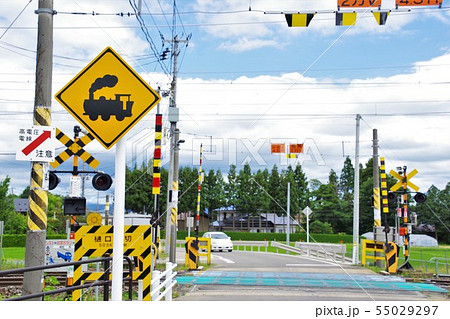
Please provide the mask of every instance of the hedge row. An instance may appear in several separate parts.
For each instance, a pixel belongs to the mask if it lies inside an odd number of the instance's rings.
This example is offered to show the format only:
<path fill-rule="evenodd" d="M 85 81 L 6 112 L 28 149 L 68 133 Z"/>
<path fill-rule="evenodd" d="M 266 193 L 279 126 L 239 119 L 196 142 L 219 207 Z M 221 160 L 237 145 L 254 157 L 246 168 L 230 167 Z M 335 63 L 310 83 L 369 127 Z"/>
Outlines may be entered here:
<path fill-rule="evenodd" d="M 226 234 L 231 237 L 232 240 L 264 241 L 286 241 L 286 233 L 261 233 L 239 232 L 228 232 L 227 230 Z M 329 234 L 310 234 L 310 242 L 333 243 L 353 243 L 353 235 Z M 294 233 L 289 235 L 291 241 L 302 241 L 307 242 L 306 233 Z M 178 231 L 177 236 L 178 239 L 184 239 L 188 236 L 186 231 Z M 194 236 L 192 231 L 190 236 Z M 199 234 L 202 235 L 203 233 Z"/>
<path fill-rule="evenodd" d="M 260 233 L 238 232 L 226 232 L 227 235 L 231 237 L 232 240 L 264 241 L 280 241 L 278 242 L 286 241 L 286 233 Z M 333 243 L 352 243 L 353 239 L 352 235 L 328 234 L 310 234 L 310 242 Z M 3 247 L 25 247 L 26 239 L 26 234 L 21 235 L 3 235 Z M 290 235 L 290 241 L 306 241 L 306 233 L 294 233 Z M 47 235 L 47 239 L 65 239 L 67 235 L 65 234 L 54 235 Z M 187 231 L 177 231 L 177 238 L 184 240 L 187 236 Z M 162 232 L 161 237 L 164 238 L 164 232 Z M 194 236 L 194 232 L 191 232 L 191 236 Z"/>
<path fill-rule="evenodd" d="M 18 235 L 14 235 L 7 234 L 3 235 L 3 241 L 2 246 L 5 247 L 25 247 L 26 245 L 26 234 Z M 64 234 L 55 234 L 51 235 L 47 235 L 47 239 L 66 239 L 68 235 Z"/>

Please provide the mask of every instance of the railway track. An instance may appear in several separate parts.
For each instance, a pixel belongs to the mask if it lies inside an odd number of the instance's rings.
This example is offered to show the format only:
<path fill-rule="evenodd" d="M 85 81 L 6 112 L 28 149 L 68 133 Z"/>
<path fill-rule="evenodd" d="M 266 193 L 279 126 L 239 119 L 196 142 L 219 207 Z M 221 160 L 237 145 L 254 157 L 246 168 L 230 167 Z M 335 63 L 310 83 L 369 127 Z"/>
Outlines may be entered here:
<path fill-rule="evenodd" d="M 12 275 L 1 277 L 0 278 L 0 287 L 17 286 L 15 287 L 20 286 L 20 288 L 23 284 L 23 275 L 19 275 L 15 274 L 17 275 Z M 55 277 L 59 282 L 61 285 L 65 286 L 66 284 L 66 280 L 67 276 L 66 273 L 56 272 L 48 272 L 45 274 L 45 278 Z"/>
<path fill-rule="evenodd" d="M 448 289 L 450 289 L 450 278 L 448 277 L 440 277 L 436 278 L 408 278 L 407 281 L 416 282 L 427 283 L 434 284 L 440 286 L 444 286 Z"/>

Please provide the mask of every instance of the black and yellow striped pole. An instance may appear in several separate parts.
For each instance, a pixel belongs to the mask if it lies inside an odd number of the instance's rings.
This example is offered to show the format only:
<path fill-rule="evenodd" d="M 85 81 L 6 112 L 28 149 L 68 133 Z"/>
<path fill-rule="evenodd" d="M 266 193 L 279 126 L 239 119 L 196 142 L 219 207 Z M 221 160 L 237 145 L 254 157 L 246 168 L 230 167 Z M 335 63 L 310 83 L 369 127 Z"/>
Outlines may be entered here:
<path fill-rule="evenodd" d="M 162 150 L 161 152 L 162 142 L 161 144 L 162 136 L 162 114 L 155 114 L 155 134 L 153 166 L 152 194 L 154 195 L 154 213 L 152 225 L 155 230 L 153 233 L 153 241 L 156 247 L 156 254 L 158 255 L 159 250 L 160 246 L 160 220 L 159 197 L 160 193 L 161 167 L 161 158 Z M 159 105 L 158 110 L 159 112 Z"/>
<path fill-rule="evenodd" d="M 27 227 L 30 232 L 41 231 L 46 231 L 47 225 L 47 215 L 48 197 L 47 190 L 44 184 L 45 174 L 48 169 L 48 163 L 37 162 L 33 162 L 32 165 L 30 185 L 29 205 L 30 207 L 28 216 Z M 51 118 L 51 112 L 50 107 L 36 107 L 35 112 L 34 125 L 45 126 L 50 126 Z"/>
<path fill-rule="evenodd" d="M 196 240 L 198 241 L 199 234 L 200 214 L 201 193 L 202 183 L 202 143 L 200 146 L 199 170 L 198 177 L 198 193 L 197 200 L 196 217 L 196 221 L 195 232 Z"/>
<path fill-rule="evenodd" d="M 408 175 L 406 174 L 407 168 L 405 165 L 403 168 L 403 173 L 401 182 L 402 182 L 403 191 L 401 195 L 402 214 L 401 219 L 402 217 L 402 226 L 399 227 L 400 235 L 404 237 L 404 242 L 403 253 L 405 261 L 398 269 L 413 269 L 413 266 L 409 262 L 409 239 L 410 237 L 408 229 L 408 200 L 407 202 L 408 193 L 407 189 L 408 183 Z"/>
<path fill-rule="evenodd" d="M 203 148 L 201 143 L 200 148 L 199 168 L 198 175 L 198 185 L 197 202 L 196 215 L 195 234 L 195 238 L 190 240 L 186 242 L 186 252 L 188 255 L 188 265 L 190 270 L 198 269 L 198 262 L 199 258 L 198 254 L 199 246 L 199 237 L 200 215 L 201 192 L 202 182 L 202 156 Z"/>
<path fill-rule="evenodd" d="M 398 247 L 395 242 L 389 240 L 388 236 L 389 230 L 388 221 L 387 216 L 389 212 L 388 195 L 387 181 L 387 177 L 385 167 L 385 160 L 382 156 L 380 159 L 380 166 L 381 188 L 381 206 L 384 219 L 385 242 L 384 246 L 385 258 L 385 266 L 386 270 L 390 273 L 397 273 L 398 253 Z"/>

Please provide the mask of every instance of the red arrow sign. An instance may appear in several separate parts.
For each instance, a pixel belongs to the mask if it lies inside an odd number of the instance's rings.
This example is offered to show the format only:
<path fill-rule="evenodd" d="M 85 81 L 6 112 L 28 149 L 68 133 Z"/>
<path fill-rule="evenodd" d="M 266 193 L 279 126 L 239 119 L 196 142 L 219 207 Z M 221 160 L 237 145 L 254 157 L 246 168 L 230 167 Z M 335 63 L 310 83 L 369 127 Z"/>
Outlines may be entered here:
<path fill-rule="evenodd" d="M 27 156 L 34 150 L 38 147 L 44 142 L 48 139 L 51 138 L 51 131 L 43 131 L 43 133 L 39 136 L 26 147 L 21 151 Z"/>

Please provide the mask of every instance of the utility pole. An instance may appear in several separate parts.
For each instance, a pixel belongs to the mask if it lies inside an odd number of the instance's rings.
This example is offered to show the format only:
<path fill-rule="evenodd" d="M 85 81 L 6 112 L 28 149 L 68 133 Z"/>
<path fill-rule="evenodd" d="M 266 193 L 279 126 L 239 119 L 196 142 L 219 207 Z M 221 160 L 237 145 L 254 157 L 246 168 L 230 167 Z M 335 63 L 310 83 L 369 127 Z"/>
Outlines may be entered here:
<path fill-rule="evenodd" d="M 379 166 L 378 143 L 378 138 L 377 129 L 373 129 L 373 192 L 374 202 L 373 200 L 374 208 L 374 227 L 381 227 L 380 199 L 380 183 Z"/>
<path fill-rule="evenodd" d="M 360 121 L 361 117 L 359 113 L 356 116 L 356 134 L 355 155 L 354 188 L 354 198 L 353 221 L 353 243 L 352 264 L 359 264 L 359 152 L 360 144 L 359 146 L 360 130 Z"/>
<path fill-rule="evenodd" d="M 179 117 L 179 110 L 176 105 L 177 77 L 177 71 L 178 43 L 188 41 L 186 40 L 178 40 L 176 35 L 173 40 L 173 72 L 171 88 L 171 94 L 169 104 L 169 115 L 171 140 L 170 145 L 170 160 L 168 176 L 168 192 L 166 222 L 165 252 L 169 254 L 169 262 L 176 262 L 175 253 L 176 255 L 176 232 L 177 222 L 178 200 L 178 163 L 179 149 L 178 147 L 180 142 L 179 137 L 179 132 L 177 128 L 177 124 Z"/>
<path fill-rule="evenodd" d="M 171 204 L 171 226 L 170 230 L 171 234 L 171 240 L 169 257 L 169 261 L 176 264 L 176 251 L 177 229 L 177 223 L 178 201 L 178 195 L 179 157 L 179 146 L 181 142 L 185 142 L 179 139 L 179 131 L 176 127 L 174 134 L 174 144 L 173 171 L 172 189 Z"/>
<path fill-rule="evenodd" d="M 38 4 L 38 8 L 35 12 L 38 16 L 37 56 L 36 67 L 35 96 L 33 119 L 33 124 L 40 126 L 50 126 L 51 122 L 51 100 L 53 44 L 53 0 L 39 0 Z M 38 266 L 44 265 L 45 261 L 45 247 L 47 223 L 48 199 L 48 181 L 46 177 L 48 173 L 48 163 L 38 162 L 32 162 L 30 185 L 29 206 L 27 228 L 25 267 Z M 43 285 L 43 271 L 34 271 L 24 273 L 23 290 L 23 295 L 41 292 Z M 33 300 L 41 300 L 41 298 L 36 298 Z"/>
<path fill-rule="evenodd" d="M 382 233 L 377 230 L 381 230 L 381 225 L 380 194 L 380 181 L 379 166 L 378 143 L 378 138 L 377 129 L 373 129 L 373 196 L 374 218 L 374 225 L 373 229 L 374 239 L 375 242 L 382 241 L 383 238 L 379 238 Z M 383 260 L 376 260 L 375 265 L 380 268 L 383 266 Z M 383 255 L 376 252 L 374 257 L 379 257 Z"/>

